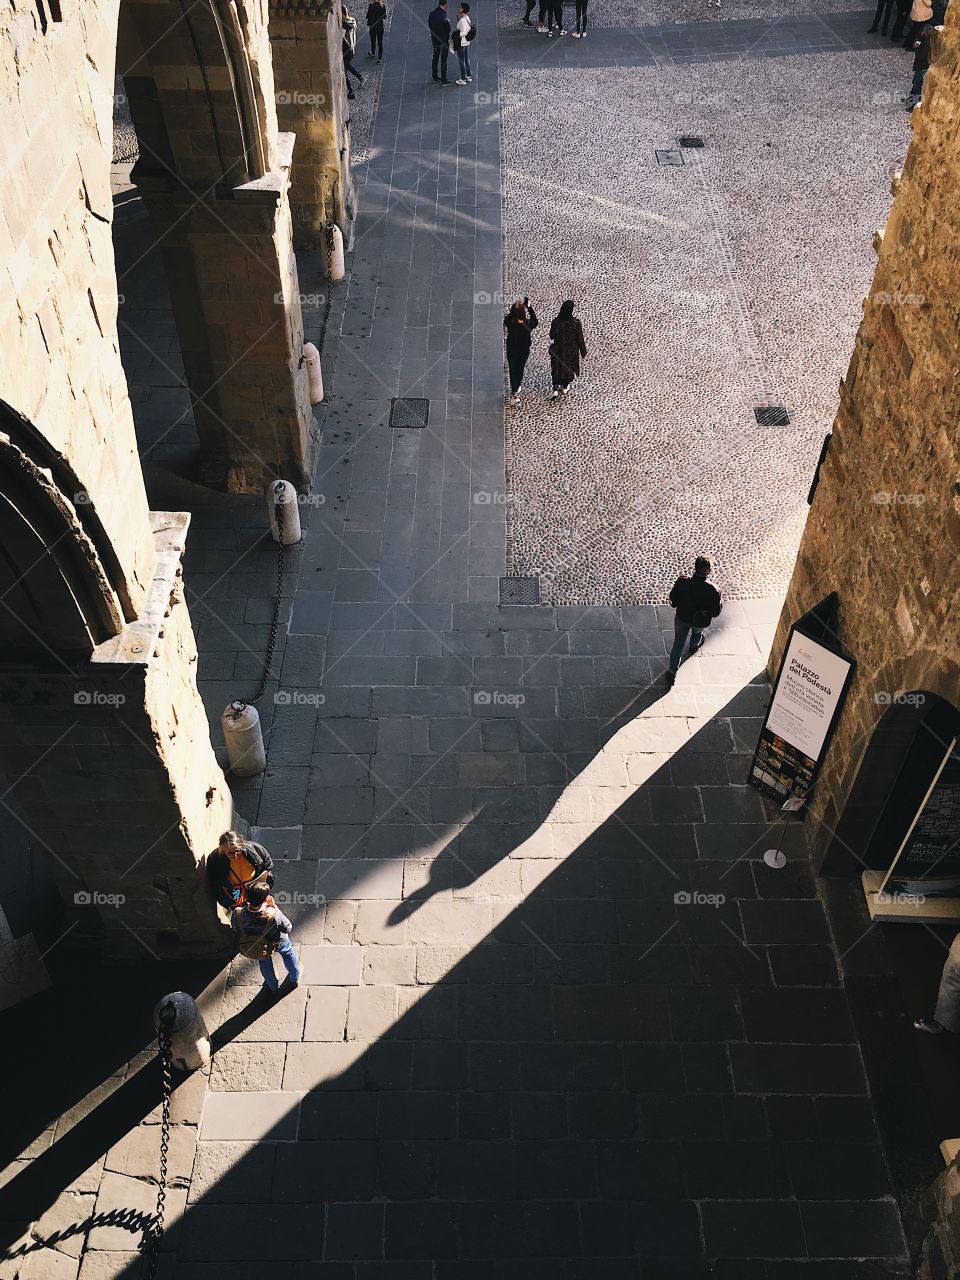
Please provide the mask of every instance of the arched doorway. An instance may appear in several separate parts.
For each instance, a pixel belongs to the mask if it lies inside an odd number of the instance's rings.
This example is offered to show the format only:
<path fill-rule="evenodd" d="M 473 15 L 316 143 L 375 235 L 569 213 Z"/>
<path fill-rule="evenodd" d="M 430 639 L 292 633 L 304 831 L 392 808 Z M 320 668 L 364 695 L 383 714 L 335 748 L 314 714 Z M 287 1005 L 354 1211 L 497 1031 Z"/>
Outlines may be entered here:
<path fill-rule="evenodd" d="M 954 738 L 960 735 L 960 711 L 951 701 L 927 690 L 919 689 L 889 694 L 889 705 L 873 732 L 833 840 L 827 852 L 821 869 L 824 874 L 856 874 L 865 869 L 886 871 L 893 860 Z"/>

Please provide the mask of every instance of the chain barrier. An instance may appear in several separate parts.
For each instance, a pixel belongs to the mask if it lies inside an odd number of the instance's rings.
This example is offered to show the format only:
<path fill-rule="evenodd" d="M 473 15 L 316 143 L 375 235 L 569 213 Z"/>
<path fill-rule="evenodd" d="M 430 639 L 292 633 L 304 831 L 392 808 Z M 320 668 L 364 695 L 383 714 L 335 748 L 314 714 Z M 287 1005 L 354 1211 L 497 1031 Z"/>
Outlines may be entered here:
<path fill-rule="evenodd" d="M 158 1032 L 158 1048 L 162 1071 L 162 1107 L 160 1131 L 160 1145 L 159 1178 L 156 1212 L 149 1235 L 145 1280 L 154 1280 L 159 1260 L 164 1224 L 170 1131 L 170 1104 L 172 1089 L 172 1047 L 168 1021 L 173 1020 L 163 1015 L 173 1012 L 173 1006 L 168 1004 L 161 1013 Z"/>
<path fill-rule="evenodd" d="M 283 510 L 283 503 L 277 502 L 274 506 L 274 516 L 277 525 L 278 537 L 277 584 L 270 631 L 267 643 L 263 672 L 258 689 L 253 698 L 238 698 L 233 705 L 237 708 L 238 716 L 247 705 L 256 704 L 264 694 L 270 677 L 272 664 L 279 628 L 285 567 L 285 552 Z"/>

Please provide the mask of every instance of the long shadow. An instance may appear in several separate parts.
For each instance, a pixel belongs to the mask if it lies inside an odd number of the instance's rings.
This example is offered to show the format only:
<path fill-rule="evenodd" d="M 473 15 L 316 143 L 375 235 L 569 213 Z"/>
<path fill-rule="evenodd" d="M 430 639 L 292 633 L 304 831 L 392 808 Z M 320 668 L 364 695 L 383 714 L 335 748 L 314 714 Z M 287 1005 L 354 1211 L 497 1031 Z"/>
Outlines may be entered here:
<path fill-rule="evenodd" d="M 744 735 L 753 731 L 756 702 L 748 686 L 548 872 L 518 906 L 492 917 L 493 927 L 375 1042 L 355 1047 L 341 1032 L 328 1041 L 287 1041 L 283 1087 L 291 1093 L 290 1129 L 275 1127 L 185 1211 L 177 1249 L 177 1278 L 260 1273 L 237 1219 L 269 1223 L 271 1257 L 281 1265 L 318 1263 L 317 1275 L 438 1280 L 511 1277 L 766 1280 L 889 1280 L 909 1274 L 889 1176 L 833 945 L 798 825 L 786 831 L 784 869 L 767 868 L 760 855 L 779 831 L 779 815 L 746 786 Z M 237 1141 L 241 1142 L 252 1095 L 233 1095 Z M 439 961 L 440 939 L 420 946 L 428 961 Z M 311 988 L 310 999 L 328 999 L 332 989 Z M 913 1122 L 926 1131 L 930 1118 L 918 1111 Z"/>

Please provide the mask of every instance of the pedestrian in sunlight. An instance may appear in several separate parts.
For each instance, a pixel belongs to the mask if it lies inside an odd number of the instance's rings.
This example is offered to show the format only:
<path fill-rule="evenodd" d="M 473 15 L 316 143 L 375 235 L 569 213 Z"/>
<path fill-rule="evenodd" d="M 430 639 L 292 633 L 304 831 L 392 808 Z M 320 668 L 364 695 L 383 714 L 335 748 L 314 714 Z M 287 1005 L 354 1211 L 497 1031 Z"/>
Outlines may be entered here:
<path fill-rule="evenodd" d="M 566 300 L 562 304 L 556 317 L 551 324 L 549 334 L 551 341 L 549 352 L 551 360 L 552 399 L 567 394 L 571 383 L 580 373 L 580 360 L 586 357 L 587 353 L 581 322 L 573 315 L 575 304 L 573 300 Z"/>
<path fill-rule="evenodd" d="M 292 923 L 277 906 L 265 885 L 255 884 L 248 887 L 245 904 L 232 914 L 231 921 L 240 954 L 258 961 L 266 992 L 273 994 L 279 990 L 273 959 L 278 952 L 286 968 L 288 986 L 293 989 L 298 985 L 301 972 L 291 937 Z"/>
<path fill-rule="evenodd" d="M 352 62 L 355 53 L 357 25 L 345 5 L 341 12 L 343 33 L 342 44 L 342 51 L 344 70 L 347 77 L 354 76 L 360 86 L 363 82 L 363 76 L 353 67 Z M 347 78 L 347 99 L 353 99 L 355 95 Z"/>
<path fill-rule="evenodd" d="M 704 644 L 704 631 L 723 609 L 720 592 L 707 580 L 712 570 L 711 560 L 703 556 L 697 556 L 692 576 L 680 575 L 670 593 L 669 601 L 676 611 L 675 618 L 675 635 L 666 676 L 668 685 L 673 685 L 680 663 L 684 644 L 689 635 L 689 656 L 693 656 Z"/>
<path fill-rule="evenodd" d="M 510 404 L 514 405 L 519 404 L 525 367 L 530 353 L 532 338 L 532 331 L 539 324 L 536 314 L 527 297 L 520 301 L 516 301 L 511 307 L 504 320 L 506 340 L 506 352 L 510 384 Z"/>

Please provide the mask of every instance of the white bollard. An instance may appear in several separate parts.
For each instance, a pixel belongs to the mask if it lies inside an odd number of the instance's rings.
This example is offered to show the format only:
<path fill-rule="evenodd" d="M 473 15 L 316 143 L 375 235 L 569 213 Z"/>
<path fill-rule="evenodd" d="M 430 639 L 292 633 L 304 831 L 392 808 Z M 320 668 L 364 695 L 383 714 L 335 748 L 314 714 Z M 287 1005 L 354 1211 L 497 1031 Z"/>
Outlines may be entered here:
<path fill-rule="evenodd" d="M 239 777 L 251 777 L 262 773 L 267 766 L 259 715 L 255 707 L 235 700 L 226 707 L 220 720 L 226 746 L 230 771 Z"/>
<path fill-rule="evenodd" d="M 320 357 L 319 352 L 315 344 L 307 342 L 303 347 L 303 356 L 308 375 L 309 391 L 311 404 L 316 404 L 323 401 L 324 395 Z"/>
<path fill-rule="evenodd" d="M 162 1022 L 170 1038 L 172 1065 L 182 1071 L 190 1071 L 205 1067 L 210 1063 L 211 1049 L 209 1035 L 202 1015 L 194 999 L 189 994 L 177 991 L 162 998 L 155 1008 L 153 1017 L 155 1028 L 159 1031 Z"/>
<path fill-rule="evenodd" d="M 339 227 L 335 224 L 330 224 L 327 228 L 327 259 L 328 277 L 331 282 L 335 283 L 343 280 L 345 275 L 343 238 Z"/>
<path fill-rule="evenodd" d="M 297 490 L 290 481 L 276 480 L 267 485 L 265 492 L 267 498 L 272 537 L 276 543 L 281 540 L 275 510 L 278 505 L 282 507 L 283 535 L 284 547 L 300 542 L 302 537 Z"/>

